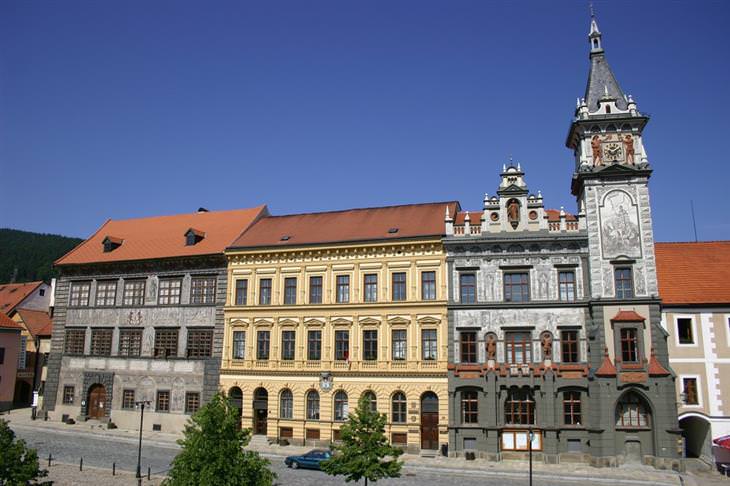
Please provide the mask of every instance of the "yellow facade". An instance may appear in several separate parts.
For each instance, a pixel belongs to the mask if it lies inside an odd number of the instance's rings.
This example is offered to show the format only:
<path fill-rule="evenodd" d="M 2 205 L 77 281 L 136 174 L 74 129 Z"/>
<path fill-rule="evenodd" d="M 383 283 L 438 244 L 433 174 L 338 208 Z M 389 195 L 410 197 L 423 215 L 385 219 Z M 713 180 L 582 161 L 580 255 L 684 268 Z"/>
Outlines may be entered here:
<path fill-rule="evenodd" d="M 241 396 L 242 425 L 274 440 L 284 438 L 292 443 L 323 444 L 337 439 L 337 431 L 344 420 L 335 416 L 335 395 L 344 390 L 347 399 L 338 394 L 339 411 L 355 408 L 360 397 L 368 391 L 375 394 L 377 410 L 388 417 L 386 432 L 393 441 L 415 451 L 423 446 L 432 450 L 447 442 L 447 279 L 444 252 L 439 238 L 425 240 L 229 251 L 228 282 L 229 293 L 225 310 L 225 331 L 220 388 L 235 398 Z M 405 299 L 395 301 L 392 294 L 403 289 L 403 285 L 393 285 L 393 278 L 401 279 L 405 276 Z M 262 303 L 262 280 L 265 303 L 269 279 L 271 283 L 270 304 Z M 266 348 L 267 330 L 269 342 L 268 360 L 256 354 Z M 321 282 L 321 303 L 310 303 L 317 300 L 320 278 Z M 348 338 L 347 353 L 343 352 L 345 331 Z M 321 354 L 317 356 L 317 336 L 321 341 Z M 291 407 L 287 402 L 285 389 L 291 392 Z M 369 281 L 367 302 L 365 284 L 366 274 Z M 291 347 L 292 331 L 295 338 L 293 353 Z M 243 305 L 243 280 L 246 286 Z M 318 395 L 318 413 L 314 413 Z"/>

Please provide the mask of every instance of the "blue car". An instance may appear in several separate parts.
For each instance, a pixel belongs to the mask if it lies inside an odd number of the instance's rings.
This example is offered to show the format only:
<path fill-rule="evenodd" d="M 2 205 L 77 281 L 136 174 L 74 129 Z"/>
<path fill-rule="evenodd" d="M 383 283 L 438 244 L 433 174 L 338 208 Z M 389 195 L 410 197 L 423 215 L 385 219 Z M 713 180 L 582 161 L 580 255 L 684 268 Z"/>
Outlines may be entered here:
<path fill-rule="evenodd" d="M 320 463 L 331 458 L 332 454 L 330 450 L 314 449 L 302 455 L 287 457 L 284 462 L 289 467 L 295 469 L 299 468 L 320 469 Z"/>

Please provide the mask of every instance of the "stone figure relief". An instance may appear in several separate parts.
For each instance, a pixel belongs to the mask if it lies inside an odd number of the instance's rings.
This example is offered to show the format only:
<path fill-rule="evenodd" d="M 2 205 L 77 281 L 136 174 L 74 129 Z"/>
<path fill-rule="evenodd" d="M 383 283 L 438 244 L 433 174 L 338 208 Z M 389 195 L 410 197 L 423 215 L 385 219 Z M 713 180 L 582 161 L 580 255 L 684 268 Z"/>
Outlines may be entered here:
<path fill-rule="evenodd" d="M 625 136 L 623 141 L 624 145 L 626 158 L 626 162 L 630 164 L 635 164 L 635 154 L 634 141 L 632 136 L 627 134 Z"/>
<path fill-rule="evenodd" d="M 507 212 L 508 220 L 514 229 L 519 224 L 520 216 L 520 206 L 519 202 L 515 199 L 511 199 L 507 205 Z"/>
<path fill-rule="evenodd" d="M 486 344 L 485 346 L 486 350 L 486 354 L 487 360 L 496 360 L 497 343 L 497 339 L 495 333 L 488 333 L 486 339 Z"/>
<path fill-rule="evenodd" d="M 495 301 L 494 290 L 494 275 L 491 273 L 487 273 L 485 279 L 485 283 L 486 301 Z"/>
<path fill-rule="evenodd" d="M 634 282 L 636 295 L 645 295 L 647 294 L 646 290 L 644 266 L 640 264 L 636 264 L 634 272 L 635 276 L 634 277 Z"/>
<path fill-rule="evenodd" d="M 152 402 L 154 399 L 155 382 L 149 377 L 145 377 L 139 382 L 139 387 L 140 391 L 138 400 L 147 400 Z"/>
<path fill-rule="evenodd" d="M 156 277 L 152 277 L 154 278 L 149 279 L 150 283 L 149 288 L 149 292 L 148 299 L 149 297 L 149 302 L 153 302 L 155 303 L 157 302 L 158 294 L 157 290 L 158 282 L 158 278 Z"/>
<path fill-rule="evenodd" d="M 637 209 L 629 195 L 623 191 L 615 190 L 607 194 L 599 211 L 601 222 L 601 233 L 604 258 L 612 258 L 620 256 L 641 257 L 640 239 Z"/>
<path fill-rule="evenodd" d="M 553 345 L 553 341 L 552 336 L 549 332 L 543 332 L 541 336 L 541 344 L 543 360 L 552 360 Z"/>
<path fill-rule="evenodd" d="M 142 354 L 149 356 L 153 355 L 154 343 L 154 328 L 149 328 L 143 329 L 144 338 L 142 348 Z"/>
<path fill-rule="evenodd" d="M 603 295 L 608 296 L 613 296 L 615 293 L 613 285 L 613 267 L 610 265 L 603 265 Z"/>
<path fill-rule="evenodd" d="M 548 290 L 548 275 L 544 272 L 540 274 L 539 279 L 539 292 L 540 298 L 545 299 L 549 299 Z"/>
<path fill-rule="evenodd" d="M 183 411 L 183 406 L 185 391 L 185 381 L 181 378 L 178 377 L 173 381 L 171 410 L 176 411 Z"/>
<path fill-rule="evenodd" d="M 602 161 L 601 140 L 598 135 L 594 135 L 591 140 L 591 147 L 593 159 L 594 166 L 598 166 L 602 165 Z"/>

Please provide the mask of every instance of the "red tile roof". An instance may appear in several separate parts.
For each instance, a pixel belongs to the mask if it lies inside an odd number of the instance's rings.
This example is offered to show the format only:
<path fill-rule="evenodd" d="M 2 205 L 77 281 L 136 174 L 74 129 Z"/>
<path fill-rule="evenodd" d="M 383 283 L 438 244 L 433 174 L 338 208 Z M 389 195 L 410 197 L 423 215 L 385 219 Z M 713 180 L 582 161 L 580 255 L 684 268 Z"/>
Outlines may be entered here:
<path fill-rule="evenodd" d="M 666 368 L 661 365 L 656 357 L 654 348 L 651 348 L 651 352 L 648 370 L 650 376 L 667 376 L 671 374 Z"/>
<path fill-rule="evenodd" d="M 19 304 L 24 300 L 36 289 L 44 282 L 41 281 L 32 282 L 13 284 L 0 284 L 0 311 L 8 314 L 12 313 Z"/>
<path fill-rule="evenodd" d="M 640 322 L 646 320 L 644 317 L 632 310 L 620 310 L 610 321 L 617 322 Z"/>
<path fill-rule="evenodd" d="M 420 237 L 441 236 L 445 233 L 444 217 L 447 205 L 452 216 L 458 209 L 458 202 L 430 203 L 371 208 L 354 209 L 338 211 L 277 216 L 270 216 L 262 218 L 232 243 L 231 248 L 285 246 L 386 240 Z"/>
<path fill-rule="evenodd" d="M 4 313 L 0 311 L 0 329 L 11 329 L 21 331 L 22 327 Z"/>
<path fill-rule="evenodd" d="M 560 221 L 560 210 L 552 209 L 544 209 L 549 221 L 553 222 Z M 566 211 L 565 216 L 566 221 L 577 221 L 576 216 L 567 212 Z"/>
<path fill-rule="evenodd" d="M 665 305 L 730 305 L 730 241 L 714 241 L 716 242 L 655 243 L 659 295 Z"/>
<path fill-rule="evenodd" d="M 617 372 L 615 365 L 612 363 L 608 353 L 608 349 L 606 347 L 604 350 L 604 357 L 601 366 L 596 370 L 595 374 L 598 376 L 616 376 Z"/>
<path fill-rule="evenodd" d="M 92 236 L 55 262 L 58 265 L 83 264 L 206 255 L 222 253 L 227 246 L 259 218 L 268 214 L 266 206 L 260 206 L 253 208 L 224 211 L 196 212 L 197 213 L 121 220 L 109 220 Z M 199 242 L 187 247 L 185 234 L 192 227 L 206 235 Z M 102 243 L 107 236 L 121 240 L 121 245 L 109 252 L 104 252 Z"/>
<path fill-rule="evenodd" d="M 51 336 L 52 328 L 52 322 L 48 312 L 20 308 L 22 309 L 16 309 L 26 327 L 31 334 L 31 335 L 41 337 Z"/>

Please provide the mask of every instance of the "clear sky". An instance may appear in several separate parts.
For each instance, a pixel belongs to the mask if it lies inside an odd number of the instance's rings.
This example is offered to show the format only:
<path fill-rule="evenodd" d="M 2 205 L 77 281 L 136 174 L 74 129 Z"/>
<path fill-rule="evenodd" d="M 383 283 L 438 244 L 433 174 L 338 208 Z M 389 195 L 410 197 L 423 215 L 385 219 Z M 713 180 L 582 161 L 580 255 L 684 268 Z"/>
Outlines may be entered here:
<path fill-rule="evenodd" d="M 577 97 L 584 94 L 588 68 L 588 6 L 586 1 L 519 2 L 394 0 L 342 1 L 63 1 L 1 0 L 0 11 L 0 226 L 86 237 L 107 219 L 190 212 L 198 208 L 227 209 L 266 204 L 277 214 L 457 199 L 465 209 L 479 209 L 484 192 L 495 193 L 499 170 L 510 154 L 523 165 L 531 191 L 541 190 L 548 207 L 576 209 L 569 189 L 574 160 L 564 144 Z M 656 240 L 693 240 L 689 204 L 694 201 L 699 239 L 730 239 L 729 159 L 730 57 L 730 2 L 594 1 L 607 57 L 621 85 L 652 118 L 644 136 L 653 171 L 651 190 Z"/>

